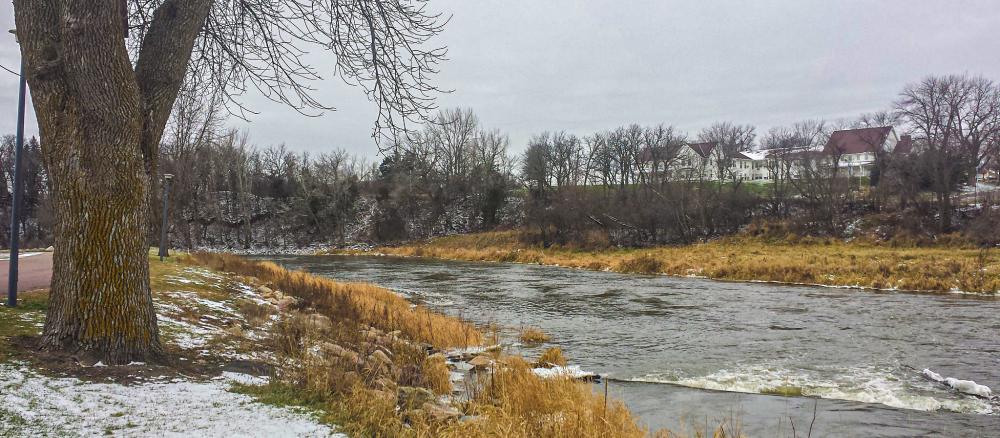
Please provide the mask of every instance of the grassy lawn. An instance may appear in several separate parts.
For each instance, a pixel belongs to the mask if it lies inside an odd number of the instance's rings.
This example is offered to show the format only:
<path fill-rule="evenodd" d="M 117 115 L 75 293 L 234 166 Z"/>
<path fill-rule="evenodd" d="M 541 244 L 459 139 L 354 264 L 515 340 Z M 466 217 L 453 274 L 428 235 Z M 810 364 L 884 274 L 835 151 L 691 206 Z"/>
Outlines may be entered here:
<path fill-rule="evenodd" d="M 18 296 L 18 307 L 12 308 L 0 304 L 0 363 L 11 359 L 14 352 L 10 345 L 10 339 L 18 336 L 35 335 L 40 334 L 44 321 L 48 298 L 47 290 L 20 292 Z"/>

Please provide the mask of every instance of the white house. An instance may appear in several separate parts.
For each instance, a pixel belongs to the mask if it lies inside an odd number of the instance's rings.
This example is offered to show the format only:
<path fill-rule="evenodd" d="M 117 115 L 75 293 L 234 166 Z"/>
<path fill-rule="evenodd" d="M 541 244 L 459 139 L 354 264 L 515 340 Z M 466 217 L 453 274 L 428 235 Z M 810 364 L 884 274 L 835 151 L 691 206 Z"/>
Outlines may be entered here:
<path fill-rule="evenodd" d="M 880 127 L 853 129 L 836 131 L 832 133 L 824 149 L 824 153 L 831 157 L 839 157 L 839 168 L 843 169 L 849 177 L 860 177 L 869 176 L 880 153 L 909 153 L 913 146 L 911 137 L 907 135 L 899 137 L 892 126 Z"/>
<path fill-rule="evenodd" d="M 823 163 L 831 164 L 834 157 L 839 159 L 840 174 L 849 177 L 860 177 L 869 176 L 880 153 L 909 153 L 914 145 L 909 135 L 897 136 L 892 126 L 834 131 L 822 150 L 784 151 L 784 155 L 760 152 L 734 152 L 724 157 L 722 149 L 715 142 L 687 143 L 674 151 L 663 148 L 644 152 L 641 158 L 646 172 L 674 180 L 695 179 L 710 181 L 727 181 L 770 182 L 778 159 L 791 161 L 790 177 L 798 178 L 804 165 L 817 166 Z"/>

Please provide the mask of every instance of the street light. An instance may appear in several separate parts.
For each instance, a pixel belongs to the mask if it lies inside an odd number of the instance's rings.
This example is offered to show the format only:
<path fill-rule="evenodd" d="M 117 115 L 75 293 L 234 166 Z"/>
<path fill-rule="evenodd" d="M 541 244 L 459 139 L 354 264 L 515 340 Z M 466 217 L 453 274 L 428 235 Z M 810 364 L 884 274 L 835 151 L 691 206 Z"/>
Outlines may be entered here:
<path fill-rule="evenodd" d="M 163 179 L 163 202 L 162 215 L 161 234 L 159 252 L 160 261 L 162 262 L 164 258 L 169 256 L 167 245 L 168 210 L 169 205 L 168 201 L 169 195 L 170 184 L 174 175 L 170 174 L 164 174 Z"/>
<path fill-rule="evenodd" d="M 11 215 L 10 236 L 10 250 L 7 306 L 15 307 L 17 303 L 19 237 L 19 222 L 22 187 L 22 154 L 24 131 L 24 121 L 26 90 L 27 87 L 24 68 L 23 56 L 20 63 L 19 97 L 15 149 L 14 177 Z M 16 30 L 11 29 L 9 33 L 13 33 L 17 42 Z"/>

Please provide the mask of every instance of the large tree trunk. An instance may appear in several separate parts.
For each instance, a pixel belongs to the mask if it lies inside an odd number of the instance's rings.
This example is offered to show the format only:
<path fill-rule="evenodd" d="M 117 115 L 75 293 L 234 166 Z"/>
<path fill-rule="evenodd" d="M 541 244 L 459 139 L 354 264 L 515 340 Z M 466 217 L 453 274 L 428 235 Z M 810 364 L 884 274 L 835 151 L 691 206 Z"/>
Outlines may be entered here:
<path fill-rule="evenodd" d="M 211 0 L 167 0 L 156 10 L 134 69 L 124 42 L 123 3 L 117 0 L 14 0 L 17 33 L 36 112 L 55 214 L 54 259 L 49 308 L 43 334 L 43 347 L 71 352 L 110 364 L 123 364 L 133 360 L 157 359 L 162 354 L 150 289 L 147 235 L 151 180 L 155 174 L 160 137 L 181 84 L 195 39 L 211 4 Z"/>
<path fill-rule="evenodd" d="M 139 149 L 139 124 L 134 122 L 131 129 L 112 133 L 103 125 L 78 120 L 65 135 L 55 135 L 65 141 L 55 145 L 48 143 L 53 205 L 57 213 L 54 237 L 54 263 L 49 305 L 42 343 L 47 348 L 90 353 L 98 360 L 116 364 L 156 359 L 161 352 L 149 281 L 147 231 L 149 179 Z M 72 155 L 95 157 L 89 165 L 81 166 L 71 160 Z M 64 123 L 73 119 L 74 114 L 58 114 Z"/>

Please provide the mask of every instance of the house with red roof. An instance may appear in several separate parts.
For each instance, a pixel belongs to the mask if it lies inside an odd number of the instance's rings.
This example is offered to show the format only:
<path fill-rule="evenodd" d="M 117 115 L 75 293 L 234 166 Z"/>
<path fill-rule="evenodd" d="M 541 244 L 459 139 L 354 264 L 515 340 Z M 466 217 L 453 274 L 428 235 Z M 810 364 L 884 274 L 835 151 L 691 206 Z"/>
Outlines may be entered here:
<path fill-rule="evenodd" d="M 649 150 L 642 153 L 640 160 L 650 173 L 664 176 L 668 179 L 698 179 L 710 181 L 726 181 L 739 180 L 751 182 L 770 182 L 771 171 L 776 160 L 789 160 L 793 162 L 789 170 L 791 178 L 799 178 L 804 166 L 827 166 L 838 162 L 838 175 L 852 177 L 867 177 L 883 154 L 907 154 L 913 151 L 914 143 L 909 135 L 898 136 L 894 128 L 890 126 L 878 127 L 841 130 L 833 132 L 823 148 L 793 151 L 780 154 L 773 152 L 731 152 L 725 157 L 723 149 L 714 142 L 687 143 L 678 148 Z"/>
<path fill-rule="evenodd" d="M 826 155 L 838 160 L 840 169 L 850 177 L 860 177 L 869 176 L 877 161 L 883 154 L 892 153 L 908 153 L 912 151 L 913 143 L 909 135 L 897 136 L 895 129 L 890 126 L 841 130 L 833 132 L 823 150 Z"/>

